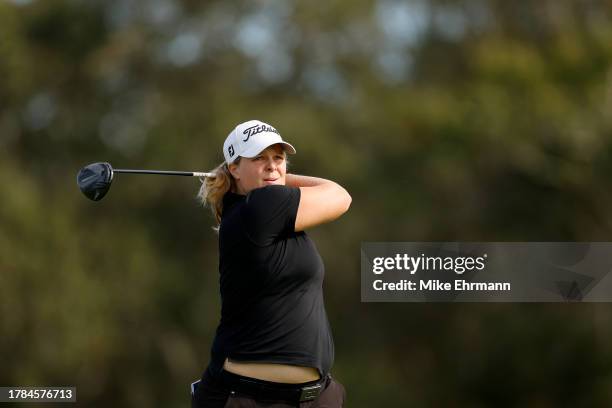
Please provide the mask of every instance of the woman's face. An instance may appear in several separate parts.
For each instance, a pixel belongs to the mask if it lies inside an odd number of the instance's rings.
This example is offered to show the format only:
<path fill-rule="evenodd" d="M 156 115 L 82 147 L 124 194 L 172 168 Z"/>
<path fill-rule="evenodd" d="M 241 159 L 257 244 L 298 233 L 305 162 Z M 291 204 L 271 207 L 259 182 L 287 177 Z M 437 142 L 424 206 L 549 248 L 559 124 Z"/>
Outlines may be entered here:
<path fill-rule="evenodd" d="M 279 185 L 285 185 L 286 169 L 286 153 L 280 144 L 275 144 L 265 149 L 256 156 L 252 158 L 248 158 L 242 157 L 238 164 L 230 164 L 228 168 L 236 181 L 237 193 L 245 195 L 254 189 L 274 184 Z"/>

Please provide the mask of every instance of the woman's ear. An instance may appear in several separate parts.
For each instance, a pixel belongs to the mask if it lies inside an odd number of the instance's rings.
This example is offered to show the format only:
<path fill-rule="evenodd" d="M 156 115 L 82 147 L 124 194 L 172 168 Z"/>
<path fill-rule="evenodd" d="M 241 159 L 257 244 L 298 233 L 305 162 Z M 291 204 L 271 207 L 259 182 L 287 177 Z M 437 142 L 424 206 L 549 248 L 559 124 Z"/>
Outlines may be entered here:
<path fill-rule="evenodd" d="M 229 171 L 236 180 L 239 180 L 240 178 L 240 173 L 238 164 L 232 163 L 228 165 L 228 169 Z"/>

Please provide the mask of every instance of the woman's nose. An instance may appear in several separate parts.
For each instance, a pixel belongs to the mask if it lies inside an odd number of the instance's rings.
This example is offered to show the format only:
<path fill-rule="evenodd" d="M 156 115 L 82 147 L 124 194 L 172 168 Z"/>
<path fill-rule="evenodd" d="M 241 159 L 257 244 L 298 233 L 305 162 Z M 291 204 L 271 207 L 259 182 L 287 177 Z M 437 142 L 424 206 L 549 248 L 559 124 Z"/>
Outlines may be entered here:
<path fill-rule="evenodd" d="M 267 169 L 270 171 L 272 171 L 276 169 L 276 164 L 274 160 L 268 160 L 267 163 Z"/>

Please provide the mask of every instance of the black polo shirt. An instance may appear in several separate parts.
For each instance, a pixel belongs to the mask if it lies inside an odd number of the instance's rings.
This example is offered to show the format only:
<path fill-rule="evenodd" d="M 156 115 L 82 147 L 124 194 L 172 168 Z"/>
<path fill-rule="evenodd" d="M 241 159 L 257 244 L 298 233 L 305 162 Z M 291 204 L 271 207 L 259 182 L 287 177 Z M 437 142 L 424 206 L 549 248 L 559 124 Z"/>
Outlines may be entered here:
<path fill-rule="evenodd" d="M 226 357 L 236 361 L 290 364 L 317 368 L 323 376 L 329 372 L 333 361 L 334 351 L 333 341 L 324 305 L 322 289 L 324 266 L 316 247 L 305 232 L 295 232 L 294 227 L 300 196 L 300 188 L 275 185 L 254 189 L 246 196 L 229 192 L 224 197 L 222 218 L 219 232 L 220 272 L 220 289 L 222 304 L 221 318 L 212 347 L 209 371 L 214 375 L 220 371 Z"/>

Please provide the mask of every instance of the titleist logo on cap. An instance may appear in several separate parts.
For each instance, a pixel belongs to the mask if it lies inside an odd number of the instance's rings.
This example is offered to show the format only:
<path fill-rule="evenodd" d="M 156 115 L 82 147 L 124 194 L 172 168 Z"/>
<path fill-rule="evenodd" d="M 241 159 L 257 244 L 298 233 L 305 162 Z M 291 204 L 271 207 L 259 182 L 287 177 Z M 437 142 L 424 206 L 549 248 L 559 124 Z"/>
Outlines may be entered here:
<path fill-rule="evenodd" d="M 244 142 L 248 141 L 249 138 L 259 133 L 266 132 L 272 132 L 276 133 L 280 135 L 280 133 L 274 128 L 270 126 L 264 125 L 255 125 L 244 130 L 243 133 L 247 137 L 242 141 Z"/>

